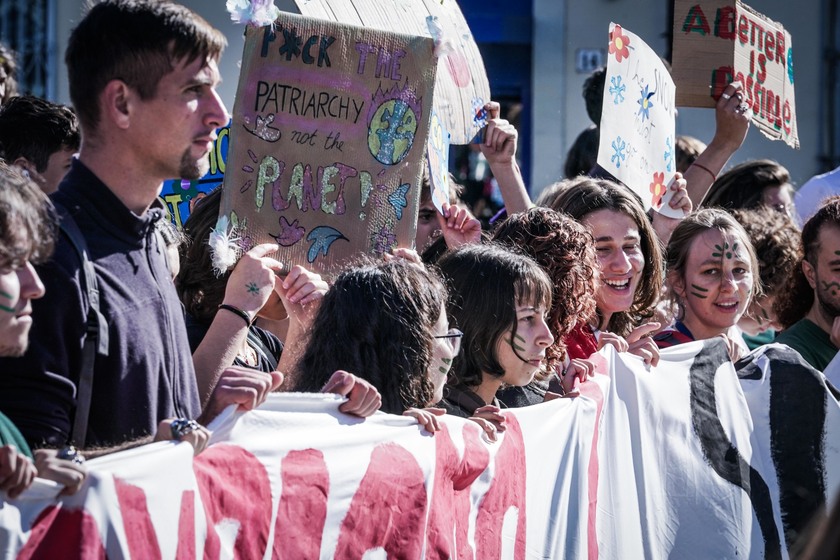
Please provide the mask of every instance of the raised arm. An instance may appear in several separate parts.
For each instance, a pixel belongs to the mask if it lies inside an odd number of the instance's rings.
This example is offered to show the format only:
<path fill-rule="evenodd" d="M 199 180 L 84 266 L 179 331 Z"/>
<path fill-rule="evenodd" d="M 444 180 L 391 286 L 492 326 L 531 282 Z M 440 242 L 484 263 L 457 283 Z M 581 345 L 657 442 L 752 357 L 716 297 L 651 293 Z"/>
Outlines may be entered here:
<path fill-rule="evenodd" d="M 741 82 L 733 82 L 726 87 L 717 102 L 715 110 L 716 128 L 714 138 L 684 174 L 689 196 L 695 208 L 699 208 L 709 189 L 731 157 L 742 145 L 748 133 L 751 115 L 749 108 L 743 101 L 743 88 Z"/>
<path fill-rule="evenodd" d="M 515 127 L 506 120 L 500 118 L 500 104 L 492 101 L 485 104 L 485 109 L 488 113 L 488 123 L 485 129 L 480 147 L 482 153 L 486 158 L 500 189 L 508 215 L 527 210 L 533 206 L 515 157 L 517 147 L 518 133 Z"/>

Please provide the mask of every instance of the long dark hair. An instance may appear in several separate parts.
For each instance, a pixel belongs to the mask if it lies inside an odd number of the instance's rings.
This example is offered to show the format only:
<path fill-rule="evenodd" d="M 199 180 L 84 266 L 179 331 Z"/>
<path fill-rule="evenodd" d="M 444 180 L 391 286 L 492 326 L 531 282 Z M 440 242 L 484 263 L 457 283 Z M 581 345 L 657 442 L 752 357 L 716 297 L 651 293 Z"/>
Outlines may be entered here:
<path fill-rule="evenodd" d="M 495 243 L 467 245 L 445 254 L 437 264 L 447 284 L 450 294 L 447 312 L 450 320 L 464 333 L 461 352 L 455 359 L 450 374 L 450 385 L 473 387 L 481 384 L 484 373 L 498 377 L 504 376 L 505 372 L 498 359 L 497 346 L 501 337 L 508 333 L 516 335 L 516 301 L 531 301 L 550 309 L 552 291 L 551 282 L 545 271 L 534 260 Z"/>
<path fill-rule="evenodd" d="M 437 275 L 423 266 L 400 259 L 379 262 L 364 257 L 356 265 L 340 274 L 322 301 L 311 330 L 307 346 L 296 373 L 296 391 L 318 392 L 336 370 L 343 369 L 367 380 L 377 388 L 382 397 L 382 411 L 399 415 L 408 408 L 429 406 L 434 396 L 434 387 L 428 375 L 433 353 L 433 328 L 440 317 L 446 298 L 446 290 Z"/>

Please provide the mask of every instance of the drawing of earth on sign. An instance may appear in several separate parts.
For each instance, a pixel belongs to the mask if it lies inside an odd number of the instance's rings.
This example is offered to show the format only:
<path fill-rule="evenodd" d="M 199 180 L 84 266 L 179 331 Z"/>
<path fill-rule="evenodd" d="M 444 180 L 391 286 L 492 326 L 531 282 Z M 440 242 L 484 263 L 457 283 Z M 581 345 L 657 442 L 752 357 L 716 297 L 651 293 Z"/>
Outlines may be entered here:
<path fill-rule="evenodd" d="M 386 165 L 394 165 L 403 160 L 411 149 L 422 113 L 421 100 L 417 99 L 415 92 L 407 84 L 402 88 L 398 85 L 394 85 L 391 89 L 383 91 L 378 86 L 369 114 L 369 121 L 368 146 L 371 153 L 376 160 Z"/>

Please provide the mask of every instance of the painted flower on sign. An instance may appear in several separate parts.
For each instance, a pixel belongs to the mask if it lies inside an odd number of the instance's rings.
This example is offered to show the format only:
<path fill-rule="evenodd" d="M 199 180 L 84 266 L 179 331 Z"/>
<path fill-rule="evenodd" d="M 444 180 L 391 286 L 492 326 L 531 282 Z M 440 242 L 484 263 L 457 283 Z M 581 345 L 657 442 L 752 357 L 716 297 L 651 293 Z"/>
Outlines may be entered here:
<path fill-rule="evenodd" d="M 664 172 L 653 172 L 653 180 L 650 185 L 650 191 L 652 195 L 652 206 L 657 210 L 661 205 L 662 199 L 667 189 L 664 183 Z"/>
<path fill-rule="evenodd" d="M 641 117 L 642 122 L 650 118 L 649 110 L 654 106 L 651 98 L 656 92 L 649 92 L 649 86 L 645 85 L 644 89 L 640 93 L 640 99 L 636 102 L 640 105 L 638 113 Z"/>
<path fill-rule="evenodd" d="M 623 34 L 621 26 L 616 24 L 610 34 L 609 54 L 614 54 L 617 62 L 621 63 L 622 59 L 629 58 L 629 48 L 630 40 L 628 36 Z"/>

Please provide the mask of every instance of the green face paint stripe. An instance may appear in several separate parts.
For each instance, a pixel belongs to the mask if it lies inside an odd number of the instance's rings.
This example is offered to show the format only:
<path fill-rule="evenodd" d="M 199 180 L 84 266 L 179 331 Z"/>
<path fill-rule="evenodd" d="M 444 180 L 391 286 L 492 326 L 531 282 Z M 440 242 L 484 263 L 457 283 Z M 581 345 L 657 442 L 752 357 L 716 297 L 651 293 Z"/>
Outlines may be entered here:
<path fill-rule="evenodd" d="M 0 309 L 9 313 L 15 313 L 15 310 L 12 308 L 2 305 L 0 305 Z"/>
<path fill-rule="evenodd" d="M 439 368 L 439 372 L 444 375 L 448 373 L 449 369 L 448 368 L 440 367 Z"/>
<path fill-rule="evenodd" d="M 447 358 L 442 358 L 442 360 L 446 365 L 450 365 L 452 362 L 452 360 Z"/>
<path fill-rule="evenodd" d="M 839 283 L 835 281 L 829 282 L 821 281 L 822 285 L 825 290 L 828 290 L 832 288 L 836 288 L 840 289 L 840 283 Z"/>
<path fill-rule="evenodd" d="M 0 296 L 2 296 L 6 298 L 11 300 L 12 299 L 12 295 L 5 292 L 0 291 Z"/>
<path fill-rule="evenodd" d="M 689 285 L 694 289 L 701 292 L 707 292 L 710 290 L 696 285 L 694 284 Z"/>
<path fill-rule="evenodd" d="M 513 341 L 513 338 L 508 341 L 512 347 L 513 348 L 518 351 L 523 352 L 524 348 L 520 346 Z M 523 339 L 517 335 L 516 338 L 517 338 L 524 341 L 524 339 Z"/>
<path fill-rule="evenodd" d="M 525 339 L 521 336 L 518 334 L 517 333 L 514 337 L 514 338 L 523 342 L 525 342 Z"/>
<path fill-rule="evenodd" d="M 690 292 L 691 294 L 692 295 L 701 299 L 706 299 L 707 297 L 706 295 L 695 292 Z"/>

